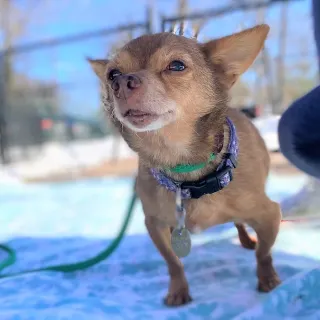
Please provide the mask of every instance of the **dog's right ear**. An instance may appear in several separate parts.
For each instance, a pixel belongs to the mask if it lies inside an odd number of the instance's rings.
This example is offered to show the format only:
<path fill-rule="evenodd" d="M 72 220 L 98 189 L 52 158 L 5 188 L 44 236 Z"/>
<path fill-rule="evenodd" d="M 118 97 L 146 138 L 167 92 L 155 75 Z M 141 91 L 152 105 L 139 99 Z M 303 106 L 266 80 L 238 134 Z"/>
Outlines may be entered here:
<path fill-rule="evenodd" d="M 269 31 L 269 26 L 265 24 L 262 24 L 235 34 L 218 39 L 207 42 L 203 46 L 203 50 L 208 59 L 215 65 L 220 65 L 227 77 L 228 86 L 230 87 L 234 84 L 238 77 L 246 71 L 254 61 L 262 48 Z"/>
<path fill-rule="evenodd" d="M 95 59 L 87 58 L 87 60 L 91 66 L 92 69 L 102 82 L 103 81 L 104 81 L 106 77 L 107 66 L 109 62 L 108 60 L 104 59 Z"/>

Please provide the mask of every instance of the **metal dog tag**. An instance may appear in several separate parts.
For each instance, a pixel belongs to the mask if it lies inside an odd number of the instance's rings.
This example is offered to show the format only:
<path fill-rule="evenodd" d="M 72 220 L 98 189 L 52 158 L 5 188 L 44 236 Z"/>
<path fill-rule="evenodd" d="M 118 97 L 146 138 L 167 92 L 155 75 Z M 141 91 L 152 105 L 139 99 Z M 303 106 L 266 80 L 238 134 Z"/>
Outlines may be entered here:
<path fill-rule="evenodd" d="M 176 255 L 180 258 L 185 257 L 190 253 L 191 249 L 191 239 L 189 231 L 184 227 L 182 228 L 175 228 L 172 233 L 171 236 L 171 242 L 172 248 Z"/>

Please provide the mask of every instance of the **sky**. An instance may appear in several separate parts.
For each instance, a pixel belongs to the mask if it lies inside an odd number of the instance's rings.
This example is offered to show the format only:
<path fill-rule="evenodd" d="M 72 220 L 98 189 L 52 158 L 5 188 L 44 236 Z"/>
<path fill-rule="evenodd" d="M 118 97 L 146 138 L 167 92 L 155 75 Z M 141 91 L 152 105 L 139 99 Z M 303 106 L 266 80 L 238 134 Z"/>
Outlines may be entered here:
<path fill-rule="evenodd" d="M 59 85 L 64 112 L 80 116 L 89 117 L 96 114 L 99 107 L 98 82 L 84 58 L 88 56 L 96 58 L 103 57 L 107 54 L 108 46 L 123 36 L 118 34 L 113 36 L 101 36 L 73 43 L 20 54 L 15 57 L 15 65 L 17 70 L 27 73 L 30 77 L 43 81 L 54 82 Z M 145 7 L 147 0 L 85 0 L 43 1 L 33 2 L 38 7 L 29 7 L 29 0 L 17 0 L 21 10 L 26 13 L 29 19 L 26 24 L 27 28 L 25 34 L 16 41 L 16 45 L 61 37 L 78 33 L 108 28 L 129 23 L 145 21 Z M 311 7 L 311 0 L 301 0 L 292 2 L 289 8 L 289 19 L 287 47 L 287 63 L 289 64 L 302 55 L 316 66 L 315 59 L 315 52 L 310 15 Z M 255 24 L 255 14 L 239 12 L 210 20 L 201 32 L 202 38 L 210 39 L 226 35 Z M 271 27 L 271 32 L 267 41 L 267 47 L 273 56 L 277 56 L 278 44 L 278 31 L 280 12 L 280 5 L 275 5 L 267 10 L 266 21 Z M 160 31 L 160 15 L 170 16 L 175 15 L 177 0 L 153 0 L 154 6 L 154 31 Z M 213 0 L 189 0 L 189 7 L 195 10 L 204 11 L 212 7 Z M 251 81 L 253 74 L 249 72 L 246 76 L 247 81 Z M 133 35 L 137 36 L 142 34 L 145 30 L 137 30 Z M 224 6 L 229 1 L 221 2 L 218 6 Z"/>

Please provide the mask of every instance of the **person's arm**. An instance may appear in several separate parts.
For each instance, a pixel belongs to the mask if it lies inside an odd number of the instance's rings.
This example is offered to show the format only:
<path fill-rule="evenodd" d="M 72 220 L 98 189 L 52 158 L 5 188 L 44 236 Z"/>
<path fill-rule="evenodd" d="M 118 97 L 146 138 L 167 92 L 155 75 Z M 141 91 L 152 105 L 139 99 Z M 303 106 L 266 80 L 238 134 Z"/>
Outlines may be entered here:
<path fill-rule="evenodd" d="M 318 0 L 313 0 L 312 3 L 312 12 L 313 26 L 315 43 L 317 52 L 318 60 L 318 66 L 320 72 L 320 62 L 319 58 L 320 54 L 320 1 Z"/>
<path fill-rule="evenodd" d="M 320 85 L 306 95 L 296 101 L 285 111 L 280 120 L 279 127 L 279 135 L 280 149 L 286 158 L 299 169 L 312 176 L 320 178 Z"/>
<path fill-rule="evenodd" d="M 315 89 L 293 103 L 283 114 L 279 124 L 279 136 L 280 148 L 285 157 L 298 168 L 308 174 L 315 177 L 320 178 L 320 87 L 316 87 Z M 317 51 L 318 61 L 318 67 L 320 71 L 320 62 L 319 58 L 320 54 L 320 0 L 312 0 L 312 14 L 314 33 L 314 37 Z"/>

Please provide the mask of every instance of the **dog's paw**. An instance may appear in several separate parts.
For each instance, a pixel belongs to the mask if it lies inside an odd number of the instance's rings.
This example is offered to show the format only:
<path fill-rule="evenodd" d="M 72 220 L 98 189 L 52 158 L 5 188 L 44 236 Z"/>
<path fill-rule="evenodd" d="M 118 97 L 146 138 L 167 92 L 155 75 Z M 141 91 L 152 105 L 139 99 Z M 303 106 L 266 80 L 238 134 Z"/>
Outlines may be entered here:
<path fill-rule="evenodd" d="M 281 285 L 281 281 L 279 278 L 276 274 L 273 275 L 268 277 L 260 278 L 258 284 L 257 290 L 260 292 L 269 292 L 279 285 L 280 283 Z"/>
<path fill-rule="evenodd" d="M 165 298 L 164 299 L 164 304 L 168 306 L 179 306 L 184 305 L 191 302 L 192 300 L 192 299 L 187 288 L 183 289 L 180 289 L 179 291 L 171 293 L 169 292 Z"/>
<path fill-rule="evenodd" d="M 170 284 L 167 296 L 164 299 L 164 304 L 168 306 L 179 306 L 184 305 L 192 301 L 192 299 L 189 293 L 189 287 L 186 279 L 184 273 L 179 273 L 181 274 L 175 274 L 177 275 L 171 277 L 170 282 Z"/>

